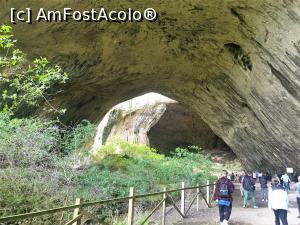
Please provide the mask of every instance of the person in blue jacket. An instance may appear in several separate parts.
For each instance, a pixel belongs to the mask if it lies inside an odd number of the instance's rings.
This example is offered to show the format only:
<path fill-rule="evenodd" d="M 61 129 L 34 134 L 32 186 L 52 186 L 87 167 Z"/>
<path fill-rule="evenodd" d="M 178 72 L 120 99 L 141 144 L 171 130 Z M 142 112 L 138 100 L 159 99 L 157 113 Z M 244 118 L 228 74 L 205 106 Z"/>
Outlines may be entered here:
<path fill-rule="evenodd" d="M 268 199 L 268 179 L 265 173 L 262 173 L 261 178 L 260 176 L 259 180 L 261 187 L 261 191 L 262 201 L 266 201 L 267 203 Z"/>

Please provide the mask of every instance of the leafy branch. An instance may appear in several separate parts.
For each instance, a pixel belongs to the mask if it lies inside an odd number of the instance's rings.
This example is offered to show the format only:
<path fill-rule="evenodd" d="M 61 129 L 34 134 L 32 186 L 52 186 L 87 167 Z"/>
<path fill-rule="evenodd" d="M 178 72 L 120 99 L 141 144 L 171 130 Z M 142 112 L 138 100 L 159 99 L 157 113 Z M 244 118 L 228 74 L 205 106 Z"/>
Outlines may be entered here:
<path fill-rule="evenodd" d="M 66 110 L 55 108 L 50 102 L 50 97 L 58 93 L 54 88 L 55 87 L 66 82 L 68 78 L 68 74 L 64 72 L 60 66 L 51 64 L 48 59 L 43 57 L 37 58 L 30 62 L 27 59 L 25 54 L 19 49 L 16 46 L 17 41 L 13 39 L 12 28 L 6 25 L 2 25 L 0 28 L 0 98 L 1 101 L 0 106 L 0 110 L 4 111 L 15 112 L 24 107 L 32 108 L 41 106 L 43 104 L 47 106 L 45 110 L 63 114 Z"/>

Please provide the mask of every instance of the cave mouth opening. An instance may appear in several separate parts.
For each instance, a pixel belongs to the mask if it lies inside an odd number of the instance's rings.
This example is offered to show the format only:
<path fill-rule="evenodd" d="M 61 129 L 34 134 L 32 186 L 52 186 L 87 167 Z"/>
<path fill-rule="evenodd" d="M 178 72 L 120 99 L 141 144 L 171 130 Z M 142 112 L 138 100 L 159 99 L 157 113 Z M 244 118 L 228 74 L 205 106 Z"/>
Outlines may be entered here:
<path fill-rule="evenodd" d="M 130 143 L 136 143 L 145 144 L 152 148 L 155 148 L 160 154 L 169 155 L 178 147 L 191 150 L 190 146 L 197 146 L 204 151 L 212 155 L 212 159 L 221 160 L 225 157 L 229 160 L 234 160 L 236 156 L 227 144 L 211 130 L 211 129 L 202 119 L 197 112 L 187 105 L 176 101 L 158 93 L 150 92 L 115 105 L 103 118 L 98 127 L 93 149 L 97 149 L 102 145 L 104 145 L 109 138 L 115 137 L 120 138 Z"/>

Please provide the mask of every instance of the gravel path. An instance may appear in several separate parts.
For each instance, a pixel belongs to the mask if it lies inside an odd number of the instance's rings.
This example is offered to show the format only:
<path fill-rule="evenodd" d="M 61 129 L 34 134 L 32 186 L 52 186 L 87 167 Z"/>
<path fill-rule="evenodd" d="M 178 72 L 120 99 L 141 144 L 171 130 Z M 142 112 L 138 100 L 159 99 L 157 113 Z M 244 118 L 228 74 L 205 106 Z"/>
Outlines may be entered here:
<path fill-rule="evenodd" d="M 275 225 L 273 211 L 269 210 L 266 203 L 261 201 L 260 192 L 259 188 L 257 188 L 257 204 L 259 207 L 258 209 L 248 208 L 242 208 L 242 199 L 237 189 L 234 196 L 234 202 L 232 214 L 229 224 L 232 225 Z M 215 225 L 219 224 L 218 212 L 218 208 L 216 207 L 209 209 L 203 206 L 198 212 L 193 208 L 190 215 L 185 219 L 179 222 L 170 224 L 179 225 Z M 289 197 L 291 205 L 288 216 L 289 225 L 300 225 L 300 219 L 296 217 L 298 216 L 298 211 L 296 205 L 296 197 L 293 191 L 289 192 Z"/>

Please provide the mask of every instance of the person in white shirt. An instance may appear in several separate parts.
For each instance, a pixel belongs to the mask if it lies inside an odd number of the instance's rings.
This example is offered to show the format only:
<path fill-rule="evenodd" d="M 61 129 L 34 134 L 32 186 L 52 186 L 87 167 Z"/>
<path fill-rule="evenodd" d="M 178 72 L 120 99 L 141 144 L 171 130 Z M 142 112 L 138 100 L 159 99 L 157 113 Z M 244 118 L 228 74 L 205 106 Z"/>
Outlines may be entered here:
<path fill-rule="evenodd" d="M 288 225 L 287 216 L 288 206 L 289 204 L 288 195 L 280 183 L 277 177 L 273 177 L 272 180 L 272 186 L 269 190 L 269 209 L 273 209 L 275 217 L 275 225 L 280 225 L 280 220 L 282 223 L 282 225 Z"/>

